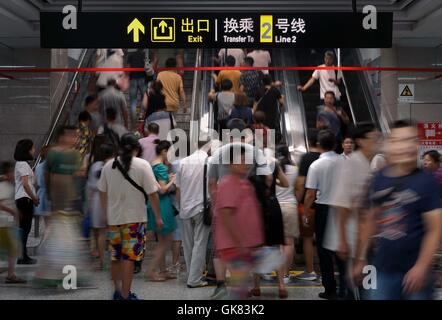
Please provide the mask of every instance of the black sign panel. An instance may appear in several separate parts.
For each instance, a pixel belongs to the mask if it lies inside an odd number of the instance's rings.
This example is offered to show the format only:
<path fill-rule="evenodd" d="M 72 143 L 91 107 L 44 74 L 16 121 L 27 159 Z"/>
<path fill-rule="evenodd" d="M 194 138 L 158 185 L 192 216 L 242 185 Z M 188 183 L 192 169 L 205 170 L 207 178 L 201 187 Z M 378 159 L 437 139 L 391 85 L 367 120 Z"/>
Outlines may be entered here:
<path fill-rule="evenodd" d="M 46 48 L 110 48 L 114 47 L 127 48 L 190 48 L 205 47 L 209 48 L 248 47 L 328 47 L 351 48 L 387 48 L 392 46 L 392 13 L 376 13 L 376 23 L 364 13 L 341 12 L 313 13 L 299 12 L 277 13 L 177 13 L 109 12 L 103 13 L 91 12 L 77 13 L 76 29 L 65 29 L 62 21 L 67 19 L 67 15 L 56 12 L 42 12 L 40 17 L 41 47 Z M 364 19 L 369 21 L 364 24 Z"/>

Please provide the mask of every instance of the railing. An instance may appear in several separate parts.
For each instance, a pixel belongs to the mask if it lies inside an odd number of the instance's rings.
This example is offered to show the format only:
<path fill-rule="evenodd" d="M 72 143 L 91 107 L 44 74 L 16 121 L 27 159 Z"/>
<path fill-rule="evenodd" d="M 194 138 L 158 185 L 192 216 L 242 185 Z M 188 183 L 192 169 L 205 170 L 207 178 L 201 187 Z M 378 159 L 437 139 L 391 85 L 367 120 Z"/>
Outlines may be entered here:
<path fill-rule="evenodd" d="M 194 78 L 192 92 L 191 115 L 190 138 L 192 142 L 196 142 L 200 139 L 210 139 L 211 131 L 214 126 L 214 117 L 212 105 L 208 100 L 208 93 L 212 85 L 212 80 L 210 73 L 206 71 L 198 71 L 200 70 L 194 72 Z M 196 60 L 195 67 L 203 66 L 207 66 L 211 65 L 211 50 L 197 49 Z"/>
<path fill-rule="evenodd" d="M 73 89 L 75 84 L 78 79 L 79 73 L 80 72 L 76 71 L 73 76 L 71 80 L 64 93 L 58 108 L 56 115 L 52 121 L 49 131 L 43 144 L 43 146 L 49 145 L 53 138 L 56 129 L 60 124 L 60 120 L 64 112 L 66 112 L 67 103 L 69 98 L 72 94 Z M 88 49 L 84 49 L 82 52 L 78 61 L 77 68 L 80 68 L 85 62 L 88 51 Z M 41 160 L 40 154 L 35 162 L 34 168 L 39 164 Z"/>
<path fill-rule="evenodd" d="M 284 70 L 276 73 L 275 80 L 279 80 L 282 81 L 282 91 L 285 96 L 285 107 L 280 111 L 281 132 L 288 147 L 294 161 L 298 162 L 301 155 L 307 151 L 308 143 L 308 138 L 306 140 L 307 126 L 303 101 L 301 93 L 297 89 L 297 85 L 299 82 L 298 72 Z M 273 59 L 277 65 L 296 65 L 296 60 L 295 56 L 286 50 L 283 49 L 273 50 Z"/>
<path fill-rule="evenodd" d="M 355 115 L 354 109 L 350 96 L 348 89 L 348 87 L 344 74 L 342 73 L 343 74 L 342 79 L 345 88 L 346 94 L 346 95 L 349 107 L 351 113 L 352 119 L 353 124 L 356 124 L 357 122 Z M 338 65 L 340 68 L 341 64 L 341 52 L 339 49 L 335 49 L 335 55 L 338 56 L 338 61 L 339 61 Z"/>

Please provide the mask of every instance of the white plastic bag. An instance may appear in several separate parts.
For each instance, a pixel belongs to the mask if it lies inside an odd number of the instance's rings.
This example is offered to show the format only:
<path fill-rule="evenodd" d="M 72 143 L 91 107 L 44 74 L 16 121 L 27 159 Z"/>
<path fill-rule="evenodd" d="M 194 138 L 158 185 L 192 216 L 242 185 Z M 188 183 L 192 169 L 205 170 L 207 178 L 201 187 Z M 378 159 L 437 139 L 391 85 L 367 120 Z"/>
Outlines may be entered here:
<path fill-rule="evenodd" d="M 257 260 L 254 268 L 253 273 L 259 274 L 263 274 L 270 273 L 277 269 L 281 266 L 283 262 L 283 258 L 280 251 L 279 246 L 270 246 L 272 247 L 266 246 L 268 247 L 263 247 L 257 250 L 256 255 L 257 253 Z"/>

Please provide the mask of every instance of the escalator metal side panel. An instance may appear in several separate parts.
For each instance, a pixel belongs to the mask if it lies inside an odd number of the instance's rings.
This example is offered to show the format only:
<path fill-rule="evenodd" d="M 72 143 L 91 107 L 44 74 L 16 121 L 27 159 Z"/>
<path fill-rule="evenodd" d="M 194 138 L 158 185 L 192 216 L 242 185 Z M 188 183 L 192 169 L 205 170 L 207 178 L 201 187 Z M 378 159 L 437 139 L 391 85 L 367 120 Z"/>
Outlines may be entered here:
<path fill-rule="evenodd" d="M 360 79 L 365 98 L 368 99 L 370 107 L 369 109 L 372 119 L 373 123 L 377 125 L 377 126 L 383 133 L 387 133 L 390 131 L 389 124 L 389 120 L 392 120 L 386 118 L 384 113 L 380 110 L 381 106 L 377 102 L 376 96 L 374 91 L 370 83 L 371 83 L 369 75 L 367 71 L 362 71 L 364 72 L 359 72 L 359 79 Z M 352 53 L 358 63 L 358 65 L 362 65 L 362 57 L 359 49 L 353 49 Z"/>
<path fill-rule="evenodd" d="M 283 92 L 285 95 L 285 105 L 281 113 L 281 125 L 282 133 L 292 155 L 294 162 L 299 163 L 300 156 L 307 151 L 308 145 L 306 137 L 307 127 L 303 101 L 302 96 L 297 89 L 297 85 L 299 84 L 299 77 L 297 72 L 284 70 L 277 75 L 283 83 Z M 275 65 L 288 66 L 296 65 L 296 58 L 289 50 L 283 49 L 273 51 L 275 52 L 274 57 Z"/>

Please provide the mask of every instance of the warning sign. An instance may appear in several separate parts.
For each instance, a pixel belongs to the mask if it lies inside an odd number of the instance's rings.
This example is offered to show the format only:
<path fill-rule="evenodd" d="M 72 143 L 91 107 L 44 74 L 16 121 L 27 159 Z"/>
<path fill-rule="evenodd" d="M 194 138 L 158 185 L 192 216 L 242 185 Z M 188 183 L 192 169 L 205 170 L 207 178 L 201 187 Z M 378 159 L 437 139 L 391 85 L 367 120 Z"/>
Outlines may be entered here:
<path fill-rule="evenodd" d="M 415 97 L 414 84 L 399 84 L 399 101 L 404 102 L 413 102 Z"/>

